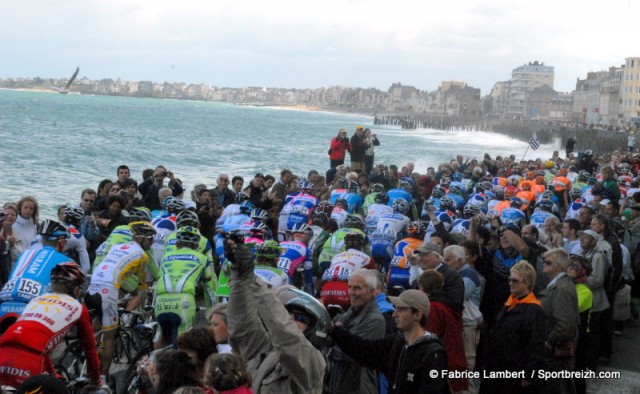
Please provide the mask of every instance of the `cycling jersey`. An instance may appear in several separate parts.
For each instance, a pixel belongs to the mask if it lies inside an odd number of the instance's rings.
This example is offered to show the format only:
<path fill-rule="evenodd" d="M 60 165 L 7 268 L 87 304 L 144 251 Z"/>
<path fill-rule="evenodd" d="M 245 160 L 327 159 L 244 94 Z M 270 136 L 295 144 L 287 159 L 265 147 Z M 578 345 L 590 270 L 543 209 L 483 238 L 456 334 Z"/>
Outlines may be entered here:
<path fill-rule="evenodd" d="M 130 229 L 128 225 L 122 225 L 114 228 L 113 230 L 105 242 L 102 243 L 96 250 L 96 257 L 93 265 L 94 267 L 100 264 L 104 258 L 108 253 L 113 245 L 117 244 L 121 244 L 128 243 L 132 241 L 132 234 Z"/>
<path fill-rule="evenodd" d="M 350 299 L 348 293 L 348 280 L 351 272 L 359 268 L 372 268 L 373 261 L 366 253 L 353 249 L 335 255 L 329 268 L 323 273 L 322 278 L 324 282 L 321 291 L 321 300 L 325 306 L 334 305 L 339 305 L 344 310 L 348 309 L 350 305 Z"/>
<path fill-rule="evenodd" d="M 91 264 L 88 253 L 87 248 L 87 241 L 83 235 L 72 225 L 68 225 L 70 236 L 67 240 L 65 247 L 63 252 L 68 255 L 73 259 L 78 261 L 81 268 L 85 274 L 89 273 L 91 269 Z M 67 253 L 74 252 L 77 257 L 71 255 Z"/>
<path fill-rule="evenodd" d="M 389 203 L 387 205 L 392 206 L 394 201 L 399 198 L 403 198 L 405 200 L 411 205 L 413 202 L 413 197 L 410 192 L 403 188 L 394 188 L 396 189 L 391 189 L 387 194 L 389 198 Z"/>
<path fill-rule="evenodd" d="M 0 321 L 10 317 L 17 318 L 22 312 L 28 302 L 37 297 L 50 291 L 50 278 L 51 270 L 57 265 L 64 262 L 72 261 L 69 257 L 59 252 L 52 247 L 48 246 L 42 247 L 38 246 L 33 248 L 28 249 L 21 254 L 15 264 L 7 282 L 0 292 Z"/>
<path fill-rule="evenodd" d="M 407 225 L 410 223 L 410 219 L 406 216 L 402 214 L 395 212 L 388 213 L 382 214 L 378 220 L 376 230 L 383 231 L 390 230 L 394 232 L 398 235 L 402 234 Z"/>
<path fill-rule="evenodd" d="M 280 243 L 282 251 L 278 260 L 277 267 L 288 275 L 290 283 L 298 285 L 300 287 L 302 283 L 295 283 L 297 278 L 295 276 L 297 271 L 302 268 L 304 272 L 304 285 L 306 291 L 310 291 L 313 284 L 313 263 L 311 250 L 302 241 L 285 241 Z"/>
<path fill-rule="evenodd" d="M 366 195 L 363 200 L 363 212 L 367 212 L 372 205 L 376 203 L 375 200 L 376 196 L 380 193 L 378 192 L 374 192 Z"/>
<path fill-rule="evenodd" d="M 289 278 L 287 274 L 282 270 L 278 268 L 264 265 L 256 265 L 254 269 L 255 275 L 267 284 L 273 290 L 285 285 L 289 284 Z"/>
<path fill-rule="evenodd" d="M 118 290 L 122 289 L 126 292 L 134 292 L 137 288 L 142 290 L 146 289 L 145 279 L 147 270 L 147 265 L 150 259 L 148 255 L 136 241 L 131 243 L 114 245 L 99 266 L 95 266 L 87 294 L 102 294 L 103 326 L 104 330 L 116 329 L 118 323 L 117 302 Z"/>
<path fill-rule="evenodd" d="M 564 220 L 573 219 L 578 219 L 580 209 L 584 207 L 586 204 L 583 200 L 579 198 L 574 201 L 568 205 Z"/>
<path fill-rule="evenodd" d="M 452 193 L 449 193 L 444 196 L 451 198 L 456 204 L 456 209 L 461 210 L 463 209 L 466 202 L 466 200 L 461 195 Z"/>
<path fill-rule="evenodd" d="M 453 224 L 451 229 L 450 232 L 453 233 L 461 234 L 467 236 L 468 234 L 469 229 L 470 225 L 470 221 L 466 219 L 456 219 Z"/>
<path fill-rule="evenodd" d="M 343 226 L 349 213 L 348 211 L 343 209 L 339 207 L 334 207 L 331 213 L 331 218 L 335 220 L 336 220 L 337 224 L 341 227 Z"/>
<path fill-rule="evenodd" d="M 313 214 L 314 211 L 317 204 L 317 197 L 304 193 L 300 193 L 293 196 L 289 204 L 290 208 L 287 220 L 287 230 L 291 230 L 295 224 L 308 223 Z"/>
<path fill-rule="evenodd" d="M 367 236 L 360 230 L 358 229 L 342 228 L 335 231 L 325 242 L 320 253 L 318 261 L 320 268 L 323 272 L 329 267 L 334 256 L 339 253 L 345 250 L 344 236 L 349 233 L 353 231 L 359 231 L 363 236 Z"/>
<path fill-rule="evenodd" d="M 19 387 L 27 378 L 45 373 L 55 373 L 55 369 L 51 360 L 50 355 L 72 327 L 76 327 L 87 361 L 88 372 L 93 383 L 98 383 L 100 379 L 100 367 L 93 330 L 89 313 L 86 307 L 69 295 L 56 293 L 48 293 L 33 299 L 28 303 L 22 316 L 0 338 L 0 383 L 14 387 Z"/>
<path fill-rule="evenodd" d="M 206 307 L 210 308 L 216 301 L 217 278 L 212 265 L 202 253 L 188 248 L 181 248 L 167 252 L 159 265 L 161 273 L 157 279 L 155 311 L 159 321 L 162 314 L 176 314 L 179 318 L 177 328 L 171 324 L 161 324 L 163 335 L 168 336 L 172 329 L 176 328 L 175 336 L 185 332 L 195 324 L 196 316 L 196 301 L 195 297 L 197 284 L 202 282 L 206 294 L 205 301 Z M 165 323 L 168 319 L 162 319 Z M 176 321 L 169 319 L 168 321 Z"/>
<path fill-rule="evenodd" d="M 388 229 L 384 230 L 378 229 L 371 234 L 371 255 L 377 264 L 378 264 L 383 268 L 383 272 L 386 272 L 387 268 L 393 257 L 394 253 L 394 245 L 397 241 L 398 235 L 395 231 Z"/>
<path fill-rule="evenodd" d="M 544 211 L 539 208 L 535 208 L 534 213 L 531 215 L 530 220 L 530 224 L 531 224 L 535 227 L 540 230 L 544 230 L 544 223 L 547 218 L 556 216 L 550 212 Z"/>
<path fill-rule="evenodd" d="M 211 244 L 207 238 L 201 235 L 200 239 L 199 244 L 196 250 L 206 256 L 209 261 L 213 261 Z M 177 232 L 167 235 L 164 239 L 164 255 L 177 249 Z"/>
<path fill-rule="evenodd" d="M 521 227 L 525 224 L 526 220 L 526 215 L 520 209 L 514 208 L 509 207 L 504 209 L 500 215 L 500 219 L 503 224 L 512 223 L 516 224 Z"/>
<path fill-rule="evenodd" d="M 383 214 L 389 214 L 393 213 L 393 209 L 387 205 L 378 203 L 374 203 L 368 207 L 368 210 L 366 211 L 367 215 L 365 219 L 366 231 L 367 235 L 369 236 L 376 230 L 378 221 Z"/>

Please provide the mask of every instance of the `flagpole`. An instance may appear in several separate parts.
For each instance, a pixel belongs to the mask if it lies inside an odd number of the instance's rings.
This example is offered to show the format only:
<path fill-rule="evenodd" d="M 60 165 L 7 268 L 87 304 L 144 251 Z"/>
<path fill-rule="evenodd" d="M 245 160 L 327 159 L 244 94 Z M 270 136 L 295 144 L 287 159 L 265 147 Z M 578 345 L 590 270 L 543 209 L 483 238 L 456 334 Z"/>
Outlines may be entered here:
<path fill-rule="evenodd" d="M 526 150 L 525 151 L 525 152 L 522 159 L 520 160 L 523 161 L 530 147 L 530 145 L 528 145 Z"/>

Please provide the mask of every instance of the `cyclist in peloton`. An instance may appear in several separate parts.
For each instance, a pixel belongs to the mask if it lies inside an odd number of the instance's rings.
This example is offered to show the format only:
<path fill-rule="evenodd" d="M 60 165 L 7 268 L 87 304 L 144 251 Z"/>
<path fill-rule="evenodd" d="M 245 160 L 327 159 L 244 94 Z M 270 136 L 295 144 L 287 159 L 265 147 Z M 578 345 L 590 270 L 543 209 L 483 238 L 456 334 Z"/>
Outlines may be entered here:
<path fill-rule="evenodd" d="M 90 383 L 96 386 L 100 385 L 100 374 L 99 361 L 94 334 L 88 309 L 77 300 L 85 279 L 85 275 L 77 264 L 71 261 L 65 261 L 54 266 L 50 273 L 51 291 L 31 300 L 20 318 L 0 339 L 0 384 L 17 388 L 30 377 L 46 373 L 54 374 L 55 370 L 50 356 L 69 330 L 75 326 L 86 357 Z"/>
<path fill-rule="evenodd" d="M 0 292 L 0 333 L 16 321 L 24 309 L 27 303 L 36 297 L 49 292 L 49 288 L 51 270 L 59 263 L 72 261 L 69 257 L 61 253 L 64 249 L 69 235 L 67 227 L 60 223 L 52 220 L 45 220 L 38 227 L 37 231 L 43 246 L 38 245 L 28 249 L 21 254 L 15 264 L 7 282 Z"/>
<path fill-rule="evenodd" d="M 148 222 L 134 222 L 129 224 L 132 235 L 132 242 L 113 245 L 99 266 L 95 267 L 88 290 L 85 296 L 85 301 L 88 308 L 97 311 L 97 316 L 94 320 L 94 328 L 104 330 L 103 337 L 104 348 L 101 354 L 101 369 L 105 382 L 108 375 L 113 356 L 116 331 L 119 325 L 118 304 L 120 291 L 133 294 L 135 299 L 139 290 L 146 290 L 145 279 L 150 258 L 147 252 L 153 243 L 156 232 L 155 228 Z"/>
<path fill-rule="evenodd" d="M 177 336 L 187 331 L 194 326 L 196 318 L 196 286 L 202 282 L 206 294 L 205 305 L 209 310 L 215 303 L 215 296 L 217 285 L 217 280 L 212 263 L 207 257 L 198 250 L 201 240 L 201 235 L 197 228 L 189 226 L 179 228 L 176 237 L 177 241 L 175 250 L 168 251 L 160 263 L 160 274 L 157 278 L 155 308 L 157 319 L 161 329 L 162 336 L 154 345 L 156 349 L 162 348 L 170 344 L 176 344 Z"/>
<path fill-rule="evenodd" d="M 259 278 L 267 284 L 270 288 L 274 290 L 284 285 L 289 284 L 289 277 L 286 272 L 278 268 L 278 260 L 281 254 L 282 250 L 277 241 L 269 240 L 257 245 L 255 254 L 256 254 L 254 273 Z"/>

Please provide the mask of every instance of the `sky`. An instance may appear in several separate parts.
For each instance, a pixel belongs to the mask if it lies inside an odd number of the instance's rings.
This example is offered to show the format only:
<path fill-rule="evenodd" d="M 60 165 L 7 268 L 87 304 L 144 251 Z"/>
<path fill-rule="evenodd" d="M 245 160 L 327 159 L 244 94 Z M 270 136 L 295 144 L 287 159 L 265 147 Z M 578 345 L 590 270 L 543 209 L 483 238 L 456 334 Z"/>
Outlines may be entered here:
<path fill-rule="evenodd" d="M 221 87 L 259 86 L 289 88 L 318 88 L 338 85 L 386 90 L 396 82 L 429 91 L 436 90 L 442 81 L 462 81 L 488 95 L 495 82 L 508 80 L 514 68 L 536 60 L 555 68 L 555 89 L 564 93 L 574 90 L 577 78 L 585 78 L 587 73 L 622 65 L 625 57 L 640 56 L 640 0 L 432 0 L 428 1 L 318 0 L 297 1 L 279 0 L 102 0 L 23 0 L 0 2 L 0 78 L 22 77 L 65 78 L 80 66 L 80 77 L 95 79 L 109 78 L 136 81 L 203 83 Z"/>

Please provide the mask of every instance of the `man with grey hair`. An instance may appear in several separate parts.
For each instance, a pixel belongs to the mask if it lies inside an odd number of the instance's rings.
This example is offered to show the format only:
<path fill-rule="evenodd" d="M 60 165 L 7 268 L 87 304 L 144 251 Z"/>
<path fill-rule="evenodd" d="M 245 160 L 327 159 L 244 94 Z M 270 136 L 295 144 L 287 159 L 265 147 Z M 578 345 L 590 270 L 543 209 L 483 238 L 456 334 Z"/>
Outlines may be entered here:
<path fill-rule="evenodd" d="M 225 173 L 220 173 L 217 178 L 216 183 L 217 183 L 216 187 L 210 190 L 210 196 L 212 201 L 215 202 L 217 207 L 221 210 L 234 202 L 235 194 L 233 190 L 229 187 L 230 183 L 230 179 L 229 174 Z"/>
<path fill-rule="evenodd" d="M 446 300 L 445 304 L 450 307 L 455 311 L 462 312 L 463 308 L 464 292 L 464 284 L 459 273 L 445 264 L 441 247 L 437 244 L 432 242 L 428 242 L 423 244 L 417 249 L 413 253 L 409 260 L 411 265 L 410 270 L 410 285 L 416 286 L 417 279 L 420 274 L 426 270 L 431 269 L 435 270 L 443 275 L 444 279 L 443 291 L 445 295 Z"/>
<path fill-rule="evenodd" d="M 378 283 L 375 272 L 365 268 L 354 270 L 350 275 L 348 283 L 348 291 L 351 303 L 350 308 L 344 313 L 334 318 L 334 324 L 341 326 L 350 333 L 364 339 L 373 340 L 384 338 L 385 330 L 385 319 L 378 309 L 375 298 L 375 294 Z M 378 388 L 376 372 L 371 369 L 362 367 L 351 357 L 347 355 L 338 347 L 334 346 L 329 351 L 327 358 L 329 364 L 327 384 L 324 386 L 332 393 L 360 393 L 364 394 L 377 392 Z"/>

